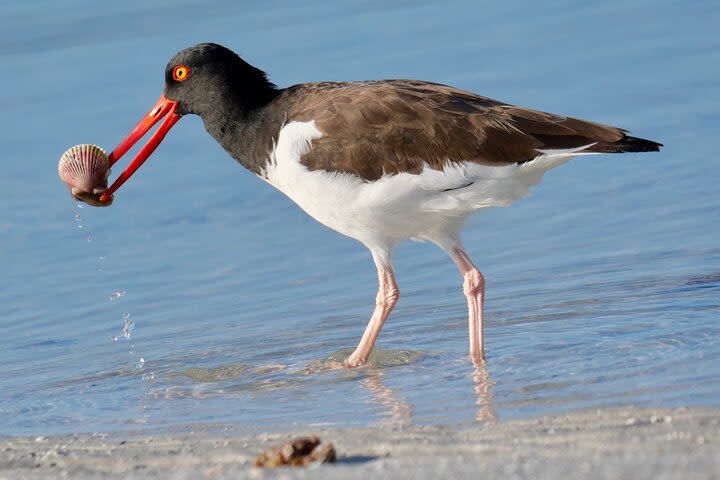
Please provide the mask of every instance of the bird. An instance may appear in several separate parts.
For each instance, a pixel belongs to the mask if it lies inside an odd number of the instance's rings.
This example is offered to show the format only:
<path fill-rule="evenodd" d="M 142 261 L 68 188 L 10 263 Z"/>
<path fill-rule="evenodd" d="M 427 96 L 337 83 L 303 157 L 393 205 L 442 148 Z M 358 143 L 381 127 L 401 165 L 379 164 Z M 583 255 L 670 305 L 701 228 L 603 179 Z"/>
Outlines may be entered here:
<path fill-rule="evenodd" d="M 395 246 L 408 240 L 430 241 L 446 252 L 459 269 L 468 308 L 469 358 L 475 366 L 485 364 L 484 329 L 485 278 L 468 255 L 460 236 L 470 215 L 485 208 L 509 205 L 527 195 L 531 187 L 539 183 L 545 172 L 578 156 L 612 153 L 660 151 L 661 143 L 628 135 L 629 131 L 620 128 L 516 106 L 453 87 L 426 81 L 397 79 L 343 82 L 311 82 L 280 88 L 271 82 L 265 72 L 249 64 L 229 48 L 213 43 L 201 43 L 176 53 L 166 66 L 164 91 L 157 103 L 108 157 L 112 165 L 156 124 L 165 119 L 130 164 L 100 198 L 101 202 L 111 201 L 113 193 L 143 164 L 182 115 L 196 114 L 201 118 L 208 133 L 240 164 L 290 198 L 311 217 L 330 228 L 367 246 L 377 269 L 378 287 L 374 311 L 355 350 L 344 360 L 343 367 L 357 367 L 366 364 L 383 325 L 400 297 L 391 257 Z"/>

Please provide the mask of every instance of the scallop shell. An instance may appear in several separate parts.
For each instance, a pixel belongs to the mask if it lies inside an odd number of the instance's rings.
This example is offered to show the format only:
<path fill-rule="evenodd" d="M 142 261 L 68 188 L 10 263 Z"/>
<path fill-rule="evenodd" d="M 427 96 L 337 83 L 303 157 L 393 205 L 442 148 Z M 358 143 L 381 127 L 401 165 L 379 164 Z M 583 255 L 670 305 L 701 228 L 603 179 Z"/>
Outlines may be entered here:
<path fill-rule="evenodd" d="M 75 146 L 67 150 L 61 157 L 58 167 L 59 176 L 67 185 L 73 195 L 82 192 L 97 194 L 104 192 L 107 188 L 107 181 L 110 171 L 110 164 L 107 154 L 101 147 L 90 144 L 84 144 Z"/>

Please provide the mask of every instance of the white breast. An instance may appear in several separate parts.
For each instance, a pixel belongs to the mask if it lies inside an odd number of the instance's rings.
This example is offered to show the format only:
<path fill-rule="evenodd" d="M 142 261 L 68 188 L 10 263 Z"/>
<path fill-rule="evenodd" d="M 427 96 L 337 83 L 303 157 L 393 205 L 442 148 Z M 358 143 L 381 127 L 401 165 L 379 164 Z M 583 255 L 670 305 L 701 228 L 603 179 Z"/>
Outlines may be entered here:
<path fill-rule="evenodd" d="M 282 127 L 263 177 L 295 202 L 311 216 L 328 227 L 360 241 L 369 247 L 389 248 L 402 241 L 409 239 L 429 240 L 442 244 L 446 238 L 456 238 L 467 216 L 477 210 L 493 206 L 506 206 L 526 195 L 531 187 L 540 181 L 545 171 L 568 161 L 585 147 L 568 151 L 545 152 L 533 160 L 519 165 L 487 166 L 470 162 L 450 163 L 441 171 L 427 167 L 419 174 L 404 173 L 384 176 L 376 181 L 367 182 L 352 174 L 310 170 L 300 163 L 301 156 L 312 148 L 312 141 L 323 136 L 314 121 L 306 122 L 291 122 Z"/>

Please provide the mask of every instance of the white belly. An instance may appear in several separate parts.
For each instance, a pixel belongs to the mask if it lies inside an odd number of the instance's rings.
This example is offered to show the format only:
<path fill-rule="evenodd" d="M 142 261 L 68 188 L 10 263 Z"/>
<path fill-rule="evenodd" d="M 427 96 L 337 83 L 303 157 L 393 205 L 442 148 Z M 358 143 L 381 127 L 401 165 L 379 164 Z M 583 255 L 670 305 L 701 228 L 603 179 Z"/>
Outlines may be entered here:
<path fill-rule="evenodd" d="M 277 144 L 271 154 L 271 160 L 263 175 L 268 182 L 284 193 L 315 219 L 334 230 L 360 241 L 370 247 L 390 248 L 400 242 L 409 239 L 440 241 L 449 237 L 456 237 L 467 216 L 477 210 L 493 206 L 506 206 L 528 194 L 531 186 L 538 183 L 546 170 L 568 161 L 578 151 L 562 152 L 541 155 L 534 160 L 520 165 L 498 166 L 485 166 L 470 162 L 448 165 L 441 171 L 427 167 L 419 174 L 404 173 L 385 176 L 369 183 L 351 174 L 326 172 L 321 170 L 311 171 L 300 163 L 301 156 L 312 148 L 312 140 L 322 137 L 314 122 L 290 122 L 281 129 Z"/>

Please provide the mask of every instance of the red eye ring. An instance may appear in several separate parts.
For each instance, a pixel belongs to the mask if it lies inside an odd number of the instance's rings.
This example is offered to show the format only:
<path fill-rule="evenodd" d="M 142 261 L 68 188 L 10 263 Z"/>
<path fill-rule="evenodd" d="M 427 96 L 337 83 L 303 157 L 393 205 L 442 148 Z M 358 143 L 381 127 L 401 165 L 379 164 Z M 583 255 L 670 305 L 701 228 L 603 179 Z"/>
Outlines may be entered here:
<path fill-rule="evenodd" d="M 179 65 L 174 67 L 173 72 L 173 80 L 180 82 L 187 80 L 189 78 L 191 71 L 189 67 L 185 65 Z"/>

